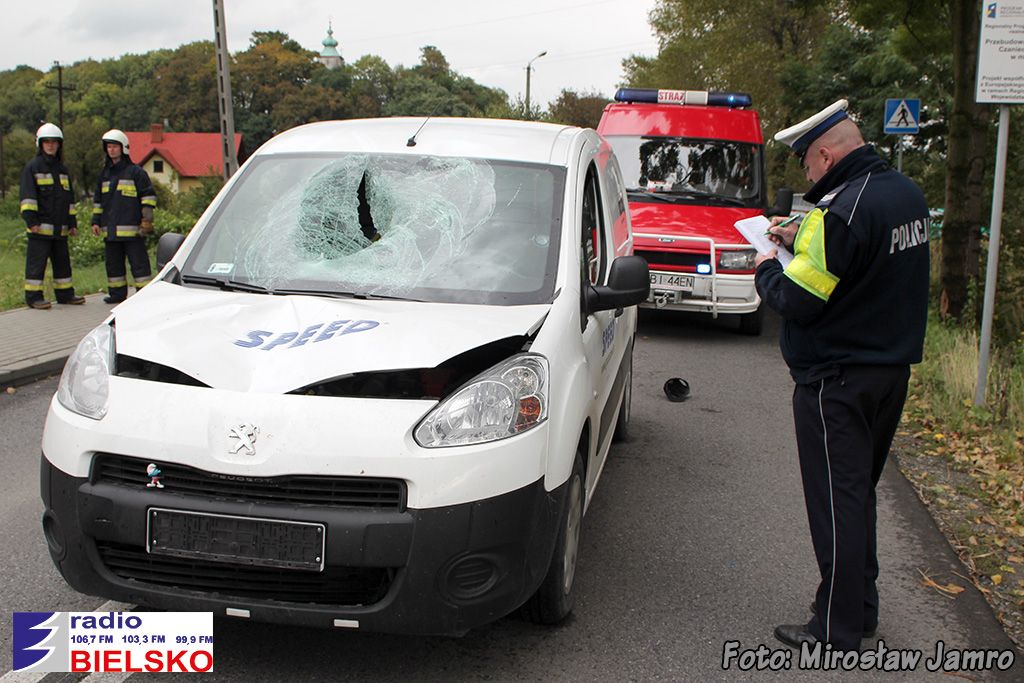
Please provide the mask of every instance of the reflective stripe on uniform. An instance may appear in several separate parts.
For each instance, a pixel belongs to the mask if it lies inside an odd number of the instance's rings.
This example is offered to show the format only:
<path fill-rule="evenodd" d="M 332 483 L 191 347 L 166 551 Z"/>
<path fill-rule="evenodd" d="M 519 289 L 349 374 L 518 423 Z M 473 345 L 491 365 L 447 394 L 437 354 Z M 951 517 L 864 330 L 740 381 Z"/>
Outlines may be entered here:
<path fill-rule="evenodd" d="M 92 213 L 95 215 L 101 214 L 103 211 L 101 204 L 95 202 L 93 206 Z"/>
<path fill-rule="evenodd" d="M 138 235 L 139 229 L 139 225 L 118 225 L 115 229 L 115 233 L 116 237 L 133 237 Z"/>
<path fill-rule="evenodd" d="M 22 199 L 20 205 L 20 211 L 38 211 L 38 201 L 35 199 Z"/>
<path fill-rule="evenodd" d="M 153 279 L 152 275 L 144 277 L 135 279 L 135 286 L 137 290 L 143 287 L 149 283 Z"/>
<path fill-rule="evenodd" d="M 37 185 L 54 185 L 54 180 L 51 174 L 47 173 L 34 173 L 35 180 Z"/>
<path fill-rule="evenodd" d="M 110 288 L 123 287 L 127 286 L 127 280 L 125 276 L 120 278 L 108 278 L 108 287 Z"/>
<path fill-rule="evenodd" d="M 828 300 L 839 280 L 827 270 L 824 236 L 824 217 L 827 212 L 815 207 L 803 220 L 798 231 L 794 245 L 795 257 L 785 269 L 784 274 L 802 288 L 824 301 Z"/>
<path fill-rule="evenodd" d="M 77 207 L 75 204 L 71 204 L 69 208 L 69 215 L 76 216 L 77 214 Z"/>
<path fill-rule="evenodd" d="M 135 182 L 130 179 L 120 179 L 117 185 L 117 189 L 123 196 L 130 197 L 137 197 L 137 188 Z"/>
<path fill-rule="evenodd" d="M 68 176 L 64 174 L 60 174 L 60 183 L 64 190 L 70 191 L 70 180 Z"/>
<path fill-rule="evenodd" d="M 53 285 L 55 290 L 62 289 L 69 289 L 73 287 L 72 280 L 71 278 L 64 278 L 56 279 L 56 277 L 53 281 Z"/>
<path fill-rule="evenodd" d="M 157 198 L 154 194 L 149 196 L 144 196 L 141 200 L 141 204 L 150 206 L 155 207 L 157 206 Z"/>
<path fill-rule="evenodd" d="M 109 192 L 110 188 L 110 182 L 108 181 L 103 181 L 101 184 L 101 193 L 105 193 Z"/>
<path fill-rule="evenodd" d="M 32 280 L 26 279 L 24 286 L 25 291 L 43 291 L 43 280 Z"/>

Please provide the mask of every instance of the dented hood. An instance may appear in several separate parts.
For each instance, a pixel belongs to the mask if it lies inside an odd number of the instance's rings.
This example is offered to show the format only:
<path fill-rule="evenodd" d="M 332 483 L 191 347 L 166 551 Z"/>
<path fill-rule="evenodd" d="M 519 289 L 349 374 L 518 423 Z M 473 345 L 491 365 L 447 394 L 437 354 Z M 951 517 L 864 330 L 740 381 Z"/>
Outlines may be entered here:
<path fill-rule="evenodd" d="M 334 299 L 314 296 L 275 296 L 182 287 L 157 281 L 115 309 L 116 352 L 171 367 L 215 388 L 239 391 L 282 393 L 325 380 L 357 372 L 433 367 L 466 350 L 506 337 L 528 334 L 540 325 L 550 306 L 546 304 L 510 307 L 379 300 Z"/>

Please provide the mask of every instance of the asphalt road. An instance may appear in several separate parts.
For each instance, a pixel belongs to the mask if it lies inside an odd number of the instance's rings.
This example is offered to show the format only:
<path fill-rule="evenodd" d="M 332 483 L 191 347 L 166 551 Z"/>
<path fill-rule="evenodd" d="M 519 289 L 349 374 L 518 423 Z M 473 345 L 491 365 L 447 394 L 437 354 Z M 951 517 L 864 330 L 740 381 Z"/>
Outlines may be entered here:
<path fill-rule="evenodd" d="M 736 640 L 740 649 L 766 648 L 789 651 L 771 637 L 774 625 L 806 620 L 816 578 L 793 443 L 790 409 L 791 382 L 776 348 L 777 320 L 770 318 L 762 338 L 734 335 L 730 323 L 644 311 L 636 350 L 632 439 L 613 448 L 596 497 L 584 521 L 575 615 L 559 628 L 539 628 L 513 616 L 459 638 L 419 638 L 290 628 L 218 619 L 215 623 L 215 672 L 197 679 L 263 681 L 333 679 L 376 681 L 887 680 L 949 680 L 949 674 L 925 669 L 940 639 L 947 649 L 1012 649 L 984 600 L 958 575 L 963 569 L 895 466 L 890 464 L 880 485 L 879 522 L 881 621 L 878 637 L 887 647 L 921 651 L 922 663 L 912 672 L 803 671 L 795 655 L 785 671 L 740 671 L 735 661 L 723 671 L 723 647 Z M 0 597 L 5 612 L 0 637 L 0 675 L 11 667 L 10 611 L 97 609 L 106 601 L 78 594 L 66 587 L 49 560 L 38 524 L 42 509 L 38 491 L 39 443 L 46 407 L 57 383 L 53 378 L 0 397 L 0 539 Z M 671 375 L 690 382 L 692 397 L 683 403 L 668 403 L 661 388 Z M 1012 671 L 963 672 L 956 675 L 971 680 L 1022 680 L 1017 651 Z M 954 600 L 922 584 L 922 572 L 941 584 L 956 583 L 968 588 Z"/>

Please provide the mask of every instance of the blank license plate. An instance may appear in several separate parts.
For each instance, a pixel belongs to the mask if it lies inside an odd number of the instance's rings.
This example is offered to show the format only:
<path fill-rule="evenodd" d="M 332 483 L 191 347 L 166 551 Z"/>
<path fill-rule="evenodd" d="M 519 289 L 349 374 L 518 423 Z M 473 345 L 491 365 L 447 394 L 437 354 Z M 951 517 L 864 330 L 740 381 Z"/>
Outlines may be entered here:
<path fill-rule="evenodd" d="M 151 554 L 155 554 L 255 566 L 323 571 L 325 528 L 323 524 L 272 520 L 256 518 L 208 514 L 156 508 L 151 508 L 148 513 L 147 549 Z"/>
<path fill-rule="evenodd" d="M 692 292 L 694 287 L 694 276 L 685 274 L 650 273 L 650 284 L 651 288 Z"/>

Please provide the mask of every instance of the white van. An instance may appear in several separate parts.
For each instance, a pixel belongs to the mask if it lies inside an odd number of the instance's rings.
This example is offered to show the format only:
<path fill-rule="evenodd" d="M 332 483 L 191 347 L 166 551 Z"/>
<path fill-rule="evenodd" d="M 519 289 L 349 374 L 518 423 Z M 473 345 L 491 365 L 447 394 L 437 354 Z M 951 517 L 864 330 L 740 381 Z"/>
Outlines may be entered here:
<path fill-rule="evenodd" d="M 554 624 L 570 613 L 581 520 L 596 488 L 613 436 L 628 425 L 636 305 L 649 294 L 648 267 L 633 251 L 625 191 L 612 149 L 593 131 L 547 124 L 480 119 L 394 119 L 315 123 L 284 132 L 261 147 L 219 194 L 188 236 L 164 235 L 159 248 L 161 275 L 86 337 L 69 360 L 49 410 L 42 445 L 43 527 L 52 557 L 67 582 L 80 592 L 161 609 L 202 611 L 254 620 L 387 632 L 457 635 L 520 608 L 535 621 Z"/>

